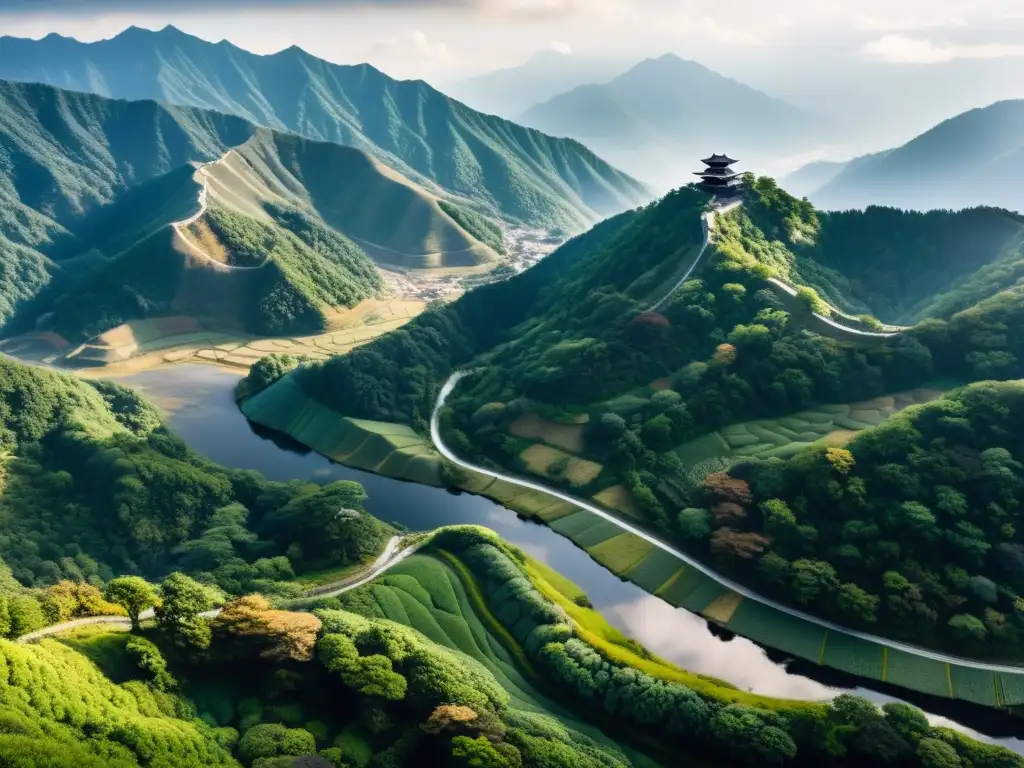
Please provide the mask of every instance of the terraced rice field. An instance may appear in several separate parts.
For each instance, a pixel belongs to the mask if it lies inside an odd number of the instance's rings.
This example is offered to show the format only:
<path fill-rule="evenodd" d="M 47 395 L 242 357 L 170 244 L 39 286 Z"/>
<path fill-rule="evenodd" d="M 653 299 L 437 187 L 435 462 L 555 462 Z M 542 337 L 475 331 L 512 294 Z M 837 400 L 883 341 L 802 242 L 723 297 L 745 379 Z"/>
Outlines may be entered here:
<path fill-rule="evenodd" d="M 538 443 L 531 446 L 523 451 L 520 455 L 531 473 L 549 479 L 559 477 L 567 479 L 574 486 L 583 486 L 595 479 L 603 469 L 602 465 L 594 462 L 578 458 L 556 448 Z M 564 463 L 564 470 L 559 473 L 552 468 L 560 463 Z"/>
<path fill-rule="evenodd" d="M 878 425 L 894 414 L 912 405 L 928 402 L 940 396 L 943 390 L 931 388 L 919 388 L 854 404 L 826 405 L 773 420 L 758 420 L 733 424 L 679 446 L 675 451 L 683 461 L 688 484 L 697 485 L 709 473 L 722 470 L 744 457 L 788 457 L 813 444 L 843 445 L 864 429 Z"/>
<path fill-rule="evenodd" d="M 291 377 L 284 377 L 273 385 L 245 401 L 241 410 L 253 421 L 290 435 L 325 456 L 354 467 L 435 486 L 440 486 L 440 459 L 426 439 L 405 425 L 346 418 L 307 397 Z"/>
<path fill-rule="evenodd" d="M 930 694 L 999 706 L 1024 705 L 1024 674 L 985 674 L 933 661 L 833 632 L 737 595 L 694 568 L 598 516 L 541 492 L 470 473 L 461 486 L 467 491 L 484 494 L 521 513 L 547 522 L 557 532 L 572 540 L 608 569 L 673 605 L 704 615 L 739 635 L 809 661 Z M 355 466 L 439 486 L 439 459 L 420 436 L 405 426 L 348 419 L 307 399 L 289 376 L 243 404 L 243 409 L 253 420 L 289 434 L 323 454 Z M 923 402 L 939 394 L 937 390 L 918 390 L 912 395 L 902 395 L 827 412 L 823 410 L 798 414 L 775 423 L 798 436 L 811 433 L 825 437 L 842 430 L 857 431 L 914 402 Z M 395 595 L 380 598 L 395 617 L 404 614 L 410 623 L 427 621 L 405 596 Z M 784 433 L 768 429 L 759 422 L 749 433 L 760 443 L 780 444 Z M 727 439 L 715 432 L 701 439 L 704 459 Z M 420 594 L 410 585 L 405 594 Z M 741 438 L 733 443 L 756 444 Z M 719 458 L 733 455 L 722 449 Z M 738 437 L 738 429 L 726 433 Z"/>
<path fill-rule="evenodd" d="M 563 504 L 551 518 L 550 527 L 574 542 L 610 571 L 674 606 L 699 614 L 739 635 L 805 660 L 871 679 L 884 681 L 910 689 L 946 698 L 956 698 L 990 706 L 1024 705 L 1024 675 L 997 675 L 926 659 L 834 631 L 827 631 L 819 626 L 781 612 L 733 592 L 672 555 L 586 511 Z M 507 505 L 516 508 L 523 502 L 521 498 Z"/>
<path fill-rule="evenodd" d="M 188 361 L 210 363 L 246 370 L 258 360 L 271 353 L 288 354 L 321 361 L 345 353 L 403 325 L 420 313 L 425 306 L 424 300 L 396 299 L 369 299 L 350 310 L 326 310 L 332 330 L 316 336 L 261 339 L 230 333 L 204 330 L 195 318 L 183 316 L 130 321 L 65 354 L 64 361 L 73 365 L 106 366 L 113 373 L 119 372 L 118 367 L 129 367 L 132 371 Z"/>
<path fill-rule="evenodd" d="M 480 593 L 470 594 L 475 585 L 465 583 L 468 571 L 460 575 L 450 564 L 432 556 L 418 554 L 410 557 L 370 584 L 355 591 L 368 595 L 386 618 L 416 629 L 433 641 L 474 658 L 488 668 L 509 694 L 516 708 L 555 716 L 569 728 L 605 744 L 614 744 L 597 729 L 575 718 L 570 712 L 540 693 L 522 672 L 522 648 L 510 650 L 507 643 L 516 643 L 507 633 L 500 642 L 493 632 L 499 625 L 493 615 L 480 616 L 481 610 L 489 612 Z M 362 598 L 356 597 L 351 609 L 357 610 Z"/>
<path fill-rule="evenodd" d="M 583 450 L 582 424 L 563 424 L 547 420 L 535 413 L 526 413 L 517 418 L 509 427 L 510 433 L 517 437 L 542 440 L 546 443 L 563 449 L 571 453 L 578 453 Z"/>
<path fill-rule="evenodd" d="M 603 507 L 614 510 L 634 519 L 642 519 L 641 514 L 628 490 L 623 485 L 616 485 L 605 489 L 591 497 Z"/>

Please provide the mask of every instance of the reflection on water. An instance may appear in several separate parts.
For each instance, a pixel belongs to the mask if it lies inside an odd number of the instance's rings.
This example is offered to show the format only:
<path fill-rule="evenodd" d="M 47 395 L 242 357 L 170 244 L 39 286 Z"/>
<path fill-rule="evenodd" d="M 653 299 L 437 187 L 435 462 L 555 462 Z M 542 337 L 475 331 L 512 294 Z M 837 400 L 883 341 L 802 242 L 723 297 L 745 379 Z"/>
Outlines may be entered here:
<path fill-rule="evenodd" d="M 485 525 L 538 560 L 549 564 L 586 590 L 593 604 L 612 624 L 662 657 L 692 671 L 725 679 L 740 688 L 765 695 L 805 699 L 828 699 L 845 687 L 880 703 L 893 700 L 892 696 L 856 686 L 860 681 L 807 664 L 806 675 L 789 673 L 784 663 L 771 660 L 763 649 L 740 636 L 725 640 L 715 636 L 701 617 L 673 607 L 611 573 L 568 540 L 544 526 L 526 521 L 487 499 L 390 479 L 338 465 L 283 436 L 269 434 L 250 424 L 234 404 L 233 388 L 239 374 L 215 367 L 187 364 L 119 379 L 123 383 L 140 388 L 167 413 L 170 425 L 191 447 L 222 465 L 257 470 L 275 480 L 301 479 L 320 483 L 349 479 L 362 483 L 368 494 L 366 509 L 382 520 L 399 523 L 415 531 L 450 524 L 471 523 Z M 939 700 L 918 699 L 928 709 L 946 712 L 994 736 L 1024 735 L 1024 723 L 978 707 L 955 705 Z M 999 741 L 1024 754 L 1024 743 L 1012 738 Z M 933 715 L 933 723 L 953 724 L 944 718 Z M 826 678 L 828 686 L 810 676 Z"/>

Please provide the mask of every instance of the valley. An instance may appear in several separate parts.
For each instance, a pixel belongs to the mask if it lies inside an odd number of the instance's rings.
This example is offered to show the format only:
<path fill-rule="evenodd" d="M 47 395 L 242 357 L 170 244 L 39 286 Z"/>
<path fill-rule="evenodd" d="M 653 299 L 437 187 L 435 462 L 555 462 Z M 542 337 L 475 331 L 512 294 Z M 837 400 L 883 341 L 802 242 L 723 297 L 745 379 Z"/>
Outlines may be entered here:
<path fill-rule="evenodd" d="M 983 30 L 1015 31 L 1020 22 L 980 7 L 955 12 L 938 0 L 928 26 L 885 7 L 764 8 L 739 0 L 733 9 L 475 7 L 253 3 L 227 28 L 219 3 L 75 8 L 41 0 L 1 9 L 0 50 L 0 764 L 14 768 L 649 768 L 679 765 L 935 768 L 1024 768 L 1024 215 L 1013 182 L 1024 123 L 1012 76 L 966 90 L 955 78 L 1011 65 L 1016 47 L 984 39 Z M 948 93 L 905 93 L 905 114 L 880 114 L 907 83 Z"/>

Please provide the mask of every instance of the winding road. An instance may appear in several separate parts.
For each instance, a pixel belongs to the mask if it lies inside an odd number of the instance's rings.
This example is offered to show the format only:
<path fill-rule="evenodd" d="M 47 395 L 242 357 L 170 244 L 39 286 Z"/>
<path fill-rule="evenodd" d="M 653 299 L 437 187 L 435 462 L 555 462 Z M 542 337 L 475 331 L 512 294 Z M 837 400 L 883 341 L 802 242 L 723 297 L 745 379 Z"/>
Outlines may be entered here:
<path fill-rule="evenodd" d="M 339 595 L 368 583 L 399 563 L 419 549 L 423 544 L 418 544 L 401 548 L 405 537 L 395 536 L 388 541 L 378 558 L 362 572 L 338 581 L 315 588 L 306 593 L 303 598 L 327 598 Z M 128 618 L 120 616 L 98 616 L 77 619 L 45 627 L 23 635 L 14 640 L 19 643 L 27 643 L 83 626 L 102 624 L 122 626 L 130 628 L 131 624 Z M 155 614 L 154 609 L 148 609 L 140 614 L 140 620 L 154 619 Z M 218 608 L 199 614 L 207 618 L 216 618 L 222 611 Z"/>
<path fill-rule="evenodd" d="M 710 237 L 716 215 L 728 213 L 742 204 L 742 199 L 738 199 L 704 212 L 701 217 L 703 232 L 703 238 L 701 248 L 693 262 L 680 279 L 656 302 L 648 308 L 646 312 L 654 312 L 659 308 L 688 280 L 700 263 L 705 252 L 710 243 Z"/>
<path fill-rule="evenodd" d="M 716 216 L 725 214 L 742 205 L 743 199 L 739 198 L 717 206 L 702 214 L 703 240 L 700 250 L 691 265 L 677 282 L 659 299 L 645 311 L 655 312 L 668 301 L 677 290 L 686 282 L 701 263 L 710 242 Z M 908 328 L 903 326 L 885 326 L 883 330 L 878 332 L 864 331 L 838 322 L 832 318 L 816 313 L 812 313 L 817 320 L 847 335 L 871 338 L 886 338 L 896 336 Z M 797 289 L 783 280 L 771 276 L 767 281 L 777 287 L 791 297 L 796 297 Z M 843 318 L 843 313 L 837 311 L 833 308 L 834 314 Z"/>
<path fill-rule="evenodd" d="M 928 659 L 986 671 L 1009 673 L 1022 673 L 1024 666 L 1002 665 L 953 656 L 848 628 L 780 603 L 722 575 L 705 564 L 641 529 L 621 519 L 604 509 L 586 501 L 540 483 L 493 470 L 467 461 L 459 457 L 444 444 L 440 434 L 439 415 L 448 397 L 461 380 L 478 371 L 457 371 L 446 381 L 436 401 L 430 424 L 432 441 L 443 456 L 460 468 L 534 491 L 542 492 L 552 497 L 574 505 L 601 518 L 663 550 L 735 593 L 781 612 L 823 628 L 882 645 Z"/>
<path fill-rule="evenodd" d="M 193 254 L 212 264 L 221 271 L 248 271 L 263 268 L 269 261 L 269 257 L 256 266 L 239 266 L 226 264 L 213 258 L 191 241 L 185 233 L 185 229 L 195 223 L 207 212 L 209 205 L 209 183 L 204 171 L 206 167 L 220 163 L 225 160 L 232 150 L 214 161 L 201 164 L 197 167 L 196 176 L 200 177 L 202 185 L 198 198 L 199 207 L 198 211 L 186 219 L 169 224 L 178 237 Z"/>
<path fill-rule="evenodd" d="M 442 455 L 458 467 L 530 490 L 541 492 L 587 511 L 642 539 L 676 558 L 735 593 L 783 613 L 826 629 L 932 660 L 975 669 L 1013 674 L 1024 671 L 1024 666 L 1002 665 L 953 656 L 845 627 L 778 602 L 722 575 L 704 563 L 596 505 L 535 481 L 529 480 L 474 464 L 459 457 L 442 441 L 439 425 L 439 415 L 449 396 L 461 380 L 474 374 L 476 370 L 454 372 L 444 384 L 433 409 L 430 425 L 432 441 Z M 725 213 L 739 206 L 742 201 L 737 200 L 703 214 L 704 228 L 704 241 L 697 258 L 679 281 L 647 311 L 653 311 L 663 304 L 689 277 L 699 264 L 708 245 L 715 215 Z M 866 336 L 891 336 L 900 332 L 876 333 L 857 330 L 831 322 L 848 333 Z M 830 322 L 828 318 L 816 314 L 822 320 Z"/>

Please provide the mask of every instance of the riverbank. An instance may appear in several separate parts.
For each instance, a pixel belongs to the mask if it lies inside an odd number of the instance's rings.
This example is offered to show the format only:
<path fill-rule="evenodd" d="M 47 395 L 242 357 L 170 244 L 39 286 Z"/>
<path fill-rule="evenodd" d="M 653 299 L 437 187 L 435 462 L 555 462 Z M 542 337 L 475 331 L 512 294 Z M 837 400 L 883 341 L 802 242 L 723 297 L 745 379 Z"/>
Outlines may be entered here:
<path fill-rule="evenodd" d="M 464 469 L 457 488 L 488 498 L 526 518 L 541 522 L 568 539 L 608 570 L 672 606 L 695 613 L 726 630 L 810 663 L 940 698 L 999 708 L 1024 707 L 1024 671 L 998 665 L 957 663 L 926 651 L 873 641 L 781 611 L 725 585 L 701 567 L 655 545 L 645 535 L 630 532 L 637 522 L 622 520 L 620 513 L 601 507 L 599 514 L 546 492 L 535 483 L 511 481 Z M 391 477 L 438 486 L 442 485 L 442 459 L 425 438 L 404 425 L 360 421 L 345 417 L 308 398 L 292 377 L 285 377 L 240 405 L 249 420 L 287 435 L 332 460 Z"/>

